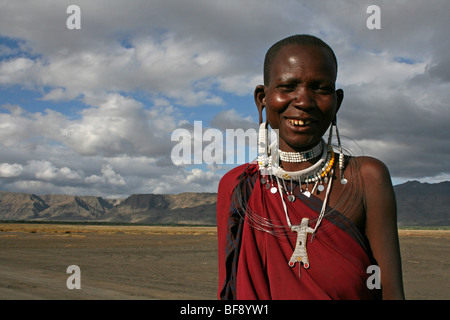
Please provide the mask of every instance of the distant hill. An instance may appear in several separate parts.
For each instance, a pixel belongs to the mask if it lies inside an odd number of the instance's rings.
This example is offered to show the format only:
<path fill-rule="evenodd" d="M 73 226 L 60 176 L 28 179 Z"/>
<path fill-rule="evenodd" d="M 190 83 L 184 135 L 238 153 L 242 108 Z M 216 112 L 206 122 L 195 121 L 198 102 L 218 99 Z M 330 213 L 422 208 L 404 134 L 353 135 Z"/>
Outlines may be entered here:
<path fill-rule="evenodd" d="M 107 216 L 104 217 L 104 221 L 113 222 L 141 223 L 154 224 L 185 224 L 212 225 L 216 225 L 216 216 L 215 212 L 217 195 L 214 193 L 182 193 L 178 194 L 140 194 L 132 195 L 121 202 L 109 210 Z"/>
<path fill-rule="evenodd" d="M 125 199 L 105 199 L 101 197 L 87 196 L 52 195 L 40 195 L 0 191 L 0 220 L 53 221 L 87 221 L 125 223 L 160 224 L 212 225 L 216 225 L 216 193 L 192 193 L 168 194 L 134 194 Z M 421 183 L 416 181 L 411 181 L 394 187 L 396 193 L 398 208 L 398 223 L 402 226 L 435 226 L 450 225 L 450 182 L 444 182 L 436 184 Z"/>
<path fill-rule="evenodd" d="M 421 226 L 435 226 L 450 225 L 450 182 L 443 182 L 435 184 L 423 183 L 416 181 L 410 181 L 403 184 L 394 186 L 397 200 L 398 214 L 398 219 L 399 225 Z"/>
<path fill-rule="evenodd" d="M 87 221 L 155 224 L 175 224 L 216 225 L 215 211 L 217 194 L 213 193 L 150 194 L 132 195 L 125 199 L 117 199 L 113 200 L 90 196 L 48 195 L 40 195 L 0 191 L 0 220 L 56 221 Z"/>

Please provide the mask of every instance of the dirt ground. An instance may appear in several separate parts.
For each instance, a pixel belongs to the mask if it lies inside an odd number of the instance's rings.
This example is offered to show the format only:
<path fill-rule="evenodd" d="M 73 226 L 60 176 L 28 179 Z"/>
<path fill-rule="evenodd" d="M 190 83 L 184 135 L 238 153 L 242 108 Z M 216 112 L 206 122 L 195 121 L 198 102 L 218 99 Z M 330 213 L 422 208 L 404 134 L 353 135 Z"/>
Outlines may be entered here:
<path fill-rule="evenodd" d="M 0 299 L 127 299 L 216 300 L 217 274 L 216 232 L 213 228 L 122 226 L 96 226 L 17 224 L 0 224 Z M 450 231 L 423 231 L 401 230 L 400 234 L 405 292 L 407 299 L 450 299 L 450 255 Z M 66 271 L 69 265 L 77 265 L 80 269 L 81 289 L 68 290 L 66 282 L 70 275 Z"/>

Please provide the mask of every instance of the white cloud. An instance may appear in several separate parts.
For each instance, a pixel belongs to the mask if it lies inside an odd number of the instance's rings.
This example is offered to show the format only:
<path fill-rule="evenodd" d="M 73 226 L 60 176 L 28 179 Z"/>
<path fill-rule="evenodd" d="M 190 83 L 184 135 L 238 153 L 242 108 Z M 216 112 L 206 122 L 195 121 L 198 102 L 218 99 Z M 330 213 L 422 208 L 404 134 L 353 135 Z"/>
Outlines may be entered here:
<path fill-rule="evenodd" d="M 15 164 L 4 163 L 0 164 L 0 177 L 3 178 L 7 178 L 16 177 L 20 175 L 23 171 L 24 169 L 22 165 L 18 164 Z"/>
<path fill-rule="evenodd" d="M 245 130 L 250 129 L 258 129 L 258 124 L 253 121 L 252 117 L 249 116 L 245 117 L 240 114 L 234 109 L 229 109 L 220 112 L 216 114 L 214 118 L 211 121 L 211 126 L 218 129 L 225 131 L 227 129 L 241 129 Z M 254 109 L 256 112 L 256 105 Z"/>
<path fill-rule="evenodd" d="M 32 59 L 20 57 L 2 61 L 0 64 L 0 84 L 6 85 L 11 84 L 17 84 L 19 83 L 25 86 L 25 87 L 33 85 L 32 79 L 35 78 L 36 69 L 39 67 Z"/>
<path fill-rule="evenodd" d="M 126 183 L 124 178 L 119 174 L 115 172 L 110 164 L 105 164 L 107 165 L 103 165 L 101 170 L 102 176 L 93 175 L 86 178 L 85 180 L 87 183 L 98 184 L 102 184 L 121 185 L 125 185 Z"/>
<path fill-rule="evenodd" d="M 49 161 L 44 161 L 32 160 L 28 162 L 27 169 L 29 171 L 38 179 L 45 180 L 76 180 L 80 179 L 79 174 L 73 171 L 67 167 L 57 168 Z"/>
<path fill-rule="evenodd" d="M 163 155 L 170 147 L 167 142 L 176 125 L 172 114 L 175 110 L 171 107 L 158 107 L 147 109 L 139 101 L 116 94 L 111 94 L 97 107 L 87 108 L 81 111 L 80 118 L 71 119 L 59 112 L 48 109 L 43 113 L 30 113 L 17 106 L 4 106 L 9 112 L 0 114 L 0 145 L 9 146 L 33 140 L 53 141 L 60 143 L 82 155 L 104 155 L 111 156 L 119 154 L 158 156 Z"/>
<path fill-rule="evenodd" d="M 237 74 L 239 75 L 234 75 L 226 77 L 218 77 L 218 85 L 219 89 L 227 92 L 231 92 L 241 96 L 249 95 L 253 95 L 256 86 L 263 83 L 263 77 L 260 75 L 255 75 Z"/>
<path fill-rule="evenodd" d="M 338 83 L 344 86 L 356 86 L 364 84 L 370 85 L 371 87 L 385 89 L 393 86 L 402 87 L 404 81 L 424 72 L 427 64 L 423 62 L 410 64 L 395 61 L 395 56 L 386 52 L 377 53 L 369 52 L 361 52 L 348 49 L 349 50 L 346 54 L 349 63 L 342 65 L 339 70 Z"/>
<path fill-rule="evenodd" d="M 154 193 L 176 193 L 189 191 L 190 192 L 217 192 L 218 182 L 222 175 L 214 172 L 195 168 L 191 170 L 180 172 L 178 174 L 164 175 L 160 178 L 156 179 L 152 179 L 145 182 L 146 188 L 154 190 Z"/>
<path fill-rule="evenodd" d="M 81 178 L 80 173 L 71 169 L 66 166 L 58 168 L 52 162 L 45 160 L 30 160 L 24 165 L 16 163 L 11 164 L 9 163 L 4 163 L 0 164 L 0 178 L 18 178 L 19 180 L 26 181 L 30 180 L 48 182 L 58 185 L 75 182 L 79 182 Z"/>

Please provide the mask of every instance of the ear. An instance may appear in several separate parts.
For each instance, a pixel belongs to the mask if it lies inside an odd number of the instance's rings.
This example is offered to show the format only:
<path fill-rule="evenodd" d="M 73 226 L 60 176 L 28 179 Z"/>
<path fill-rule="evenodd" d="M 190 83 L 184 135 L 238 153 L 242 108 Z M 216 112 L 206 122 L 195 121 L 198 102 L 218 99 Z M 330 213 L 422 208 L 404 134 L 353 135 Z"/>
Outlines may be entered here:
<path fill-rule="evenodd" d="M 341 89 L 337 89 L 339 90 L 336 90 L 337 103 L 336 112 L 335 116 L 333 120 L 333 124 L 336 124 L 336 117 L 337 113 L 339 110 L 341 105 L 344 98 L 344 91 Z"/>
<path fill-rule="evenodd" d="M 255 103 L 258 109 L 259 117 L 259 123 L 260 125 L 263 121 L 263 118 L 262 113 L 265 106 L 265 87 L 262 85 L 257 85 L 254 92 L 254 97 Z"/>

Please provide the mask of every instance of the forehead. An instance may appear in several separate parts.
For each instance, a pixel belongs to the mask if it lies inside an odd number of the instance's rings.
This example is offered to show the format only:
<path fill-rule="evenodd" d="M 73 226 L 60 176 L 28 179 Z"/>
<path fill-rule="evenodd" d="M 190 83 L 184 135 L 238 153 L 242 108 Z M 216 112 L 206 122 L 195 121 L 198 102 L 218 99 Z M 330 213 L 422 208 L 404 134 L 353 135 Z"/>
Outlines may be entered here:
<path fill-rule="evenodd" d="M 309 76 L 328 77 L 336 80 L 336 65 L 330 51 L 323 47 L 315 45 L 289 45 L 280 49 L 273 60 L 270 69 L 270 78 L 274 79 L 294 74 L 308 74 Z"/>

